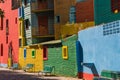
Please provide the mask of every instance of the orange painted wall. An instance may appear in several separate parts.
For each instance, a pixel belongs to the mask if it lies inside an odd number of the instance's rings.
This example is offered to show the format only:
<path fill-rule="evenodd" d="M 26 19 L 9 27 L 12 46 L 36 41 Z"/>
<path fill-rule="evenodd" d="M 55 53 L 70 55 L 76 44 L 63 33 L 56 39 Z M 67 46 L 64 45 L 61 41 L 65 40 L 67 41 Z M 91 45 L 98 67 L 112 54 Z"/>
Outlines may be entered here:
<path fill-rule="evenodd" d="M 60 39 L 61 35 L 59 32 L 61 31 L 59 27 L 61 26 L 59 25 L 63 25 L 66 24 L 69 20 L 69 11 L 71 6 L 75 6 L 76 0 L 54 0 L 54 16 L 60 16 L 60 23 L 56 23 L 56 20 L 54 25 L 55 29 L 55 39 Z"/>

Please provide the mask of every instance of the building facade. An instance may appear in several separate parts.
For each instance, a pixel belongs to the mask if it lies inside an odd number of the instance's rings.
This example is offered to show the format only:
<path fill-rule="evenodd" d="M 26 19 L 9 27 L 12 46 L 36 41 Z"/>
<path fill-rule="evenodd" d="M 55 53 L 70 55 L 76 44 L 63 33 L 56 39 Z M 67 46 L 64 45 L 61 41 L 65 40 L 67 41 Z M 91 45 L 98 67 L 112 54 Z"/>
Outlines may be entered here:
<path fill-rule="evenodd" d="M 93 80 L 94 77 L 101 76 L 101 74 L 103 70 L 114 71 L 120 71 L 119 67 L 120 67 L 119 63 L 118 65 L 116 64 L 120 62 L 119 55 L 120 57 L 119 45 L 118 45 L 120 42 L 119 38 L 120 34 L 119 35 L 120 31 L 120 22 L 119 20 L 117 21 L 111 22 L 106 24 L 100 25 L 96 27 L 87 29 L 79 32 L 78 36 L 77 51 L 78 58 L 77 60 L 79 68 L 78 71 L 79 69 L 78 73 L 79 71 L 79 77 L 83 77 L 85 79 L 89 80 Z M 113 78 L 113 75 L 110 75 L 109 78 Z"/>
<path fill-rule="evenodd" d="M 17 8 L 19 7 L 19 1 L 9 0 L 5 1 L 7 0 L 2 0 L 0 3 L 0 66 L 4 67 L 8 67 L 12 66 L 12 63 L 17 63 L 18 61 L 18 50 L 19 48 L 18 43 L 19 45 L 18 40 L 18 10 Z M 16 5 L 17 3 L 18 5 Z"/>
<path fill-rule="evenodd" d="M 120 0 L 114 1 L 116 0 L 105 0 L 107 1 L 102 0 L 94 0 L 94 16 L 95 20 L 94 18 L 95 22 L 96 25 L 107 23 L 118 20 L 120 19 L 120 7 L 119 3 L 120 5 Z M 104 1 L 104 3 L 102 2 Z"/>
<path fill-rule="evenodd" d="M 76 1 L 77 0 L 54 0 L 54 14 L 55 22 L 54 26 L 55 30 L 55 39 L 61 39 L 61 35 L 62 37 L 61 32 L 61 25 L 63 25 L 71 21 L 69 20 L 70 18 L 70 9 L 74 7 L 75 7 Z M 74 12 L 73 14 L 75 15 Z"/>

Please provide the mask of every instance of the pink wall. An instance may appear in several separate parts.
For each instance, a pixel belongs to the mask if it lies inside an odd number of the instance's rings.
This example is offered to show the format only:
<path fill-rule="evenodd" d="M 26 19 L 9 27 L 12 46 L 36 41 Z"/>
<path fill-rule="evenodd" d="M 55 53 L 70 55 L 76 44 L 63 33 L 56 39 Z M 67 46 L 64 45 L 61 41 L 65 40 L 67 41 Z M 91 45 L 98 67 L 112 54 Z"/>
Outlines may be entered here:
<path fill-rule="evenodd" d="M 0 30 L 0 45 L 2 42 L 3 46 L 3 56 L 0 56 L 0 64 L 7 64 L 8 58 L 8 47 L 10 42 L 12 42 L 12 45 L 13 49 L 12 53 L 14 56 L 14 58 L 13 58 L 15 62 L 18 61 L 18 48 L 19 50 L 18 41 L 18 9 L 12 10 L 11 5 L 11 0 L 5 0 L 5 2 L 4 3 L 0 3 L 0 7 L 3 11 L 4 9 L 5 16 L 4 14 L 5 18 L 4 16 L 3 30 Z M 7 42 L 6 44 L 6 19 L 10 20 L 9 21 L 8 28 L 9 26 L 8 44 Z M 17 17 L 17 23 L 16 23 L 15 19 L 16 20 Z M 1 50 L 0 52 L 1 54 Z"/>

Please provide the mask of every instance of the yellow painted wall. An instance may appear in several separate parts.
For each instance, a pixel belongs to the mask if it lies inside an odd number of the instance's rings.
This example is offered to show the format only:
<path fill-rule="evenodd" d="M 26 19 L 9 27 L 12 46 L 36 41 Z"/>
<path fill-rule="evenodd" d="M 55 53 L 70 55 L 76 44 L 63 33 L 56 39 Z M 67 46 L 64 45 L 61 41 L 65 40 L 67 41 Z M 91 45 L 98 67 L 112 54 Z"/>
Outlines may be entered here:
<path fill-rule="evenodd" d="M 21 46 L 25 46 L 26 43 L 25 43 L 24 30 L 24 21 L 21 17 L 19 20 L 19 31 L 18 29 L 19 33 L 19 39 L 21 39 Z"/>
<path fill-rule="evenodd" d="M 78 32 L 78 31 L 91 27 L 95 26 L 94 25 L 94 22 L 82 22 L 84 23 L 79 23 L 67 24 L 69 23 L 66 24 L 61 26 L 61 37 L 64 38 L 71 35 L 79 33 Z"/>
<path fill-rule="evenodd" d="M 34 67 L 31 69 L 27 71 L 33 72 L 37 72 L 43 70 L 43 56 L 42 49 L 38 48 L 26 48 L 26 52 L 27 56 L 25 60 L 24 57 L 24 46 L 23 48 L 19 48 L 19 65 L 20 69 L 24 68 L 26 64 L 31 63 L 29 64 L 34 64 Z M 35 50 L 36 54 L 35 52 L 36 55 L 35 58 L 32 58 L 32 50 Z"/>

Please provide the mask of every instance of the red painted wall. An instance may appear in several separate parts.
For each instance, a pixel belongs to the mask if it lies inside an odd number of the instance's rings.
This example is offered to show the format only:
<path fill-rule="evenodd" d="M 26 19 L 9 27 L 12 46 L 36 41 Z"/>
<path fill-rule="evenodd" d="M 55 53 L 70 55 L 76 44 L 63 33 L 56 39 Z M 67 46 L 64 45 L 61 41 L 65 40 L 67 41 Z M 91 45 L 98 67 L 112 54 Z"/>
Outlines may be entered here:
<path fill-rule="evenodd" d="M 16 10 L 18 9 L 12 10 L 11 6 L 12 8 L 11 3 L 13 1 L 9 0 L 5 0 L 5 2 L 4 3 L 0 3 L 0 7 L 3 11 L 4 9 L 4 19 L 3 26 L 3 30 L 0 30 L 0 45 L 2 42 L 3 46 L 3 56 L 0 56 L 0 64 L 7 64 L 8 62 L 8 47 L 10 42 L 12 42 L 12 51 L 14 63 L 15 62 L 19 61 L 18 60 L 18 48 L 19 50 L 18 41 L 18 10 Z M 9 21 L 8 28 L 9 26 L 8 44 L 7 42 L 6 44 L 6 19 L 10 20 Z"/>
<path fill-rule="evenodd" d="M 87 0 L 83 2 L 77 2 L 76 5 L 76 21 L 77 23 L 81 22 L 90 21 L 94 21 L 94 10 L 93 6 L 94 8 L 93 4 L 93 0 Z"/>

